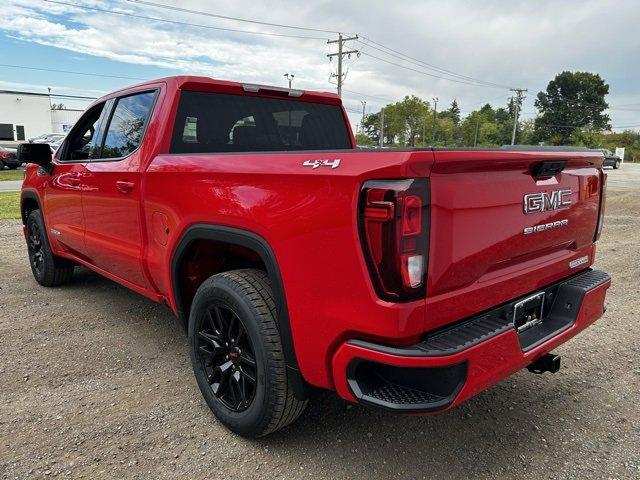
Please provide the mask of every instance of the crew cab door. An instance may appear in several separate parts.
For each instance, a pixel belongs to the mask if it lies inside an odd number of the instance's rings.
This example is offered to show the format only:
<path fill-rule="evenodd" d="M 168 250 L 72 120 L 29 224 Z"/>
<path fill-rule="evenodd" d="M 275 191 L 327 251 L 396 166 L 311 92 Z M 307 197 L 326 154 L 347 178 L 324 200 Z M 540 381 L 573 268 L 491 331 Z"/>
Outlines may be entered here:
<path fill-rule="evenodd" d="M 86 253 L 84 239 L 85 226 L 82 205 L 82 195 L 83 183 L 86 176 L 86 161 L 95 155 L 101 141 L 102 135 L 101 127 L 104 121 L 105 113 L 105 103 L 101 103 L 88 110 L 78 121 L 65 140 L 63 146 L 57 152 L 52 172 L 48 180 L 45 184 L 44 207 L 49 238 L 55 251 L 64 251 L 83 258 Z"/>
<path fill-rule="evenodd" d="M 145 288 L 147 283 L 143 270 L 143 240 L 141 226 L 141 154 L 139 149 L 157 94 L 156 90 L 146 90 L 111 100 L 99 157 L 87 162 L 83 194 L 83 208 L 85 220 L 85 238 L 87 254 L 92 264 L 122 279 Z"/>

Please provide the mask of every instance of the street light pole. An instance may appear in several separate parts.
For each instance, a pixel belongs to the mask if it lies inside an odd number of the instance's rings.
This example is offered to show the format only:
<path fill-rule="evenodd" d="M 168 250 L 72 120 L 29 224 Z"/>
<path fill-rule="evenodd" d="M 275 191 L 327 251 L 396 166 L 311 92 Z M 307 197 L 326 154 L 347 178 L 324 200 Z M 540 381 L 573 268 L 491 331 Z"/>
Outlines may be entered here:
<path fill-rule="evenodd" d="M 287 78 L 288 82 L 289 89 L 293 88 L 292 87 L 292 82 L 295 76 L 294 74 L 285 73 L 284 76 L 285 77 Z"/>

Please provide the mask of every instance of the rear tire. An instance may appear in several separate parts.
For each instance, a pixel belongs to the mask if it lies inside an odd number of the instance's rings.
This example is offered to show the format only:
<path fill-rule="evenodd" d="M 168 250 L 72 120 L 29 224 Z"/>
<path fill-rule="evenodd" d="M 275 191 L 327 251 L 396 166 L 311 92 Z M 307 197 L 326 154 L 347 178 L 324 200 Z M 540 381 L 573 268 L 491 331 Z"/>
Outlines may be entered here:
<path fill-rule="evenodd" d="M 620 165 L 620 162 L 618 161 L 616 161 L 613 166 L 614 169 L 619 169 Z"/>
<path fill-rule="evenodd" d="M 57 256 L 53 253 L 49 244 L 43 219 L 40 210 L 36 209 L 30 213 L 27 219 L 27 245 L 30 264 L 33 275 L 37 282 L 41 285 L 47 287 L 51 287 L 61 285 L 67 283 L 71 280 L 74 270 L 73 264 L 69 261 Z"/>
<path fill-rule="evenodd" d="M 290 379 L 287 374 L 281 339 L 277 328 L 275 304 L 267 273 L 251 268 L 220 273 L 209 278 L 198 289 L 192 303 L 188 329 L 190 354 L 195 377 L 206 402 L 218 420 L 235 433 L 247 437 L 262 437 L 284 427 L 298 418 L 306 406 L 306 402 L 295 397 Z"/>

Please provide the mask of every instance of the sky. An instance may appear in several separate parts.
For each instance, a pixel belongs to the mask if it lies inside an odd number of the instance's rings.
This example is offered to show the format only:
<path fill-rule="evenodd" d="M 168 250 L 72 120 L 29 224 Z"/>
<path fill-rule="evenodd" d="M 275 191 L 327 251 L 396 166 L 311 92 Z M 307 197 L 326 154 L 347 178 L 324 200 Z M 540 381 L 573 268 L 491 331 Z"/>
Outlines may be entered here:
<path fill-rule="evenodd" d="M 367 114 L 412 93 L 428 100 L 438 97 L 438 111 L 456 99 L 464 115 L 488 102 L 496 107 L 505 105 L 512 88 L 528 88 L 521 119 L 533 118 L 536 114 L 533 99 L 557 73 L 565 70 L 598 72 L 610 86 L 609 113 L 614 130 L 640 129 L 640 34 L 640 1 L 570 0 L 437 1 L 411 0 L 290 1 L 146 0 L 4 0 L 0 25 L 0 89 L 29 91 L 94 97 L 143 80 L 186 73 L 231 80 L 286 86 L 285 73 L 294 74 L 293 88 L 336 91 L 330 77 L 337 64 L 326 56 L 337 48 L 326 41 L 336 39 L 339 32 L 360 38 L 348 42 L 344 48 L 361 52 L 345 59 L 346 76 L 342 97 L 354 127 L 360 120 L 364 100 Z M 71 108 L 84 108 L 88 101 L 56 99 Z M 175 7 L 218 15 L 212 16 L 176 10 Z M 244 22 L 219 16 L 247 19 L 263 23 Z M 36 69 L 57 70 L 76 73 L 53 72 Z M 174 7 L 168 10 L 151 4 Z"/>

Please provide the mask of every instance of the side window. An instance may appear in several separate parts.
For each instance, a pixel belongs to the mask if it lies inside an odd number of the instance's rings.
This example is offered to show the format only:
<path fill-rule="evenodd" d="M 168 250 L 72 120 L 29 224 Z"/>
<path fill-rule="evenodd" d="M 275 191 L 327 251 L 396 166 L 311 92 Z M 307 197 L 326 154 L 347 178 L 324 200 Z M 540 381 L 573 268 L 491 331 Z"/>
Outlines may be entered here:
<path fill-rule="evenodd" d="M 100 127 L 103 121 L 104 114 L 106 113 L 105 102 L 94 107 L 85 113 L 78 121 L 69 134 L 61 156 L 61 161 L 76 161 L 85 160 L 98 157 L 101 144 L 102 134 Z"/>
<path fill-rule="evenodd" d="M 101 156 L 101 158 L 119 158 L 127 156 L 139 146 L 157 93 L 153 91 L 123 97 L 118 99 L 114 109 L 107 129 Z"/>

